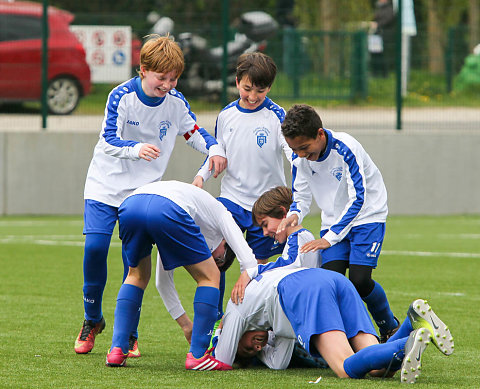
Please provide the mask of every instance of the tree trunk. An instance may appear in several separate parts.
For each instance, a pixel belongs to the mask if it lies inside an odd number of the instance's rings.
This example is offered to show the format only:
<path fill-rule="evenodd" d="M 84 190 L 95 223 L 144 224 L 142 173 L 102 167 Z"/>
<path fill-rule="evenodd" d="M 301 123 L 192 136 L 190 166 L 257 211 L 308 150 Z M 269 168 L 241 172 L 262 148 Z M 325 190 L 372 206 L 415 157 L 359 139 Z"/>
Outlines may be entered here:
<path fill-rule="evenodd" d="M 442 43 L 444 40 L 443 31 L 438 14 L 438 5 L 435 0 L 427 0 L 428 40 L 428 56 L 429 72 L 436 74 L 440 74 L 444 72 L 444 46 Z"/>
<path fill-rule="evenodd" d="M 319 0 L 319 4 L 321 11 L 321 30 L 328 31 L 332 31 L 334 27 L 335 23 L 335 5 L 333 1 L 327 0 Z M 323 40 L 323 46 L 324 50 L 323 57 L 323 74 L 328 75 L 330 70 L 331 46 L 332 42 L 329 35 L 324 35 Z"/>
<path fill-rule="evenodd" d="M 471 51 L 476 45 L 480 43 L 480 0 L 469 0 L 469 47 Z"/>

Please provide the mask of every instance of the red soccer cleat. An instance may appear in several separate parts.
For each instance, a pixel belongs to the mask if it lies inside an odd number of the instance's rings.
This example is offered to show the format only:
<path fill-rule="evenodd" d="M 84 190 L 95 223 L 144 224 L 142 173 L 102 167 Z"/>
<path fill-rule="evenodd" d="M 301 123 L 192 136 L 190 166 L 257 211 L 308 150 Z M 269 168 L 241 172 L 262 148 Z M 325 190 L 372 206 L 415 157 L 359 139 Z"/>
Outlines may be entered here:
<path fill-rule="evenodd" d="M 131 335 L 129 339 L 129 348 L 128 357 L 131 358 L 137 358 L 141 356 L 141 354 L 138 348 L 138 343 L 137 338 L 132 335 Z"/>
<path fill-rule="evenodd" d="M 84 320 L 82 328 L 76 340 L 74 349 L 77 354 L 84 354 L 88 353 L 93 349 L 96 335 L 102 332 L 105 327 L 105 321 L 103 317 L 98 324 L 88 320 Z"/>
<path fill-rule="evenodd" d="M 226 364 L 214 358 L 214 357 L 207 353 L 197 360 L 190 351 L 186 356 L 185 368 L 188 370 L 206 371 L 213 370 L 221 370 L 223 371 L 228 370 L 232 370 L 232 366 Z"/>
<path fill-rule="evenodd" d="M 120 347 L 115 347 L 107 354 L 106 361 L 106 365 L 112 367 L 122 367 L 126 365 L 126 361 L 128 357 L 128 353 L 126 354 L 125 355 Z"/>

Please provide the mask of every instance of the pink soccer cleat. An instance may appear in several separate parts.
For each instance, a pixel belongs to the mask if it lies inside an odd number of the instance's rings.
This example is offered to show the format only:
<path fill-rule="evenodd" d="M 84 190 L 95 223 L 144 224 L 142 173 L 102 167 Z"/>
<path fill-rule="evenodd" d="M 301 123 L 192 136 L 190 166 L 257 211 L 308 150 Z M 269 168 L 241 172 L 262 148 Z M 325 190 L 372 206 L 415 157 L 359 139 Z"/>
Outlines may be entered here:
<path fill-rule="evenodd" d="M 106 365 L 112 367 L 122 367 L 126 365 L 126 361 L 128 357 L 128 352 L 127 354 L 123 353 L 122 349 L 119 347 L 115 347 L 107 354 L 106 361 Z"/>
<path fill-rule="evenodd" d="M 186 356 L 185 368 L 188 370 L 206 371 L 213 370 L 221 370 L 223 371 L 228 370 L 232 370 L 232 366 L 226 364 L 214 358 L 214 357 L 207 353 L 197 360 L 190 351 Z"/>

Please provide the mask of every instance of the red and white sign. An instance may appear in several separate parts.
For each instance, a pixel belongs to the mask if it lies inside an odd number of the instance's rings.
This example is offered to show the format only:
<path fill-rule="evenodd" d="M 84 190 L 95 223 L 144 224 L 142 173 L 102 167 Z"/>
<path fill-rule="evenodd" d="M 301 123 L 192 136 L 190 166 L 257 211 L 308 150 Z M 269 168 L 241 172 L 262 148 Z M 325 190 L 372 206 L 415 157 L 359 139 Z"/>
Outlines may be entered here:
<path fill-rule="evenodd" d="M 131 44 L 132 34 L 130 26 L 81 26 L 71 25 L 70 28 L 76 35 L 85 48 L 87 61 L 90 66 L 92 83 L 101 83 L 122 82 L 127 80 L 132 76 L 131 63 Z"/>

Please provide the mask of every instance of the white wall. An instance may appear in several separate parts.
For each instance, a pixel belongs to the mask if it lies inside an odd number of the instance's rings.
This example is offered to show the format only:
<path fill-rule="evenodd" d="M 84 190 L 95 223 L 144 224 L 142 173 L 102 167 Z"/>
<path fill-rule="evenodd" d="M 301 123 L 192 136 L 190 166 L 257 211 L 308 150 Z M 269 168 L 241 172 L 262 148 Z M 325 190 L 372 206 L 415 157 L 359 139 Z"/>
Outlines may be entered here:
<path fill-rule="evenodd" d="M 354 136 L 361 142 L 382 172 L 389 195 L 390 214 L 439 214 L 480 213 L 480 131 L 440 133 L 430 132 L 392 132 L 355 132 Z M 29 214 L 83 214 L 83 190 L 86 173 L 99 135 L 91 133 L 43 132 L 0 132 L 0 215 Z M 203 162 L 204 156 L 185 145 L 184 139 L 179 137 L 175 150 L 164 178 L 191 182 L 198 166 Z M 205 187 L 215 196 L 219 194 L 219 180 L 211 179 Z"/>

